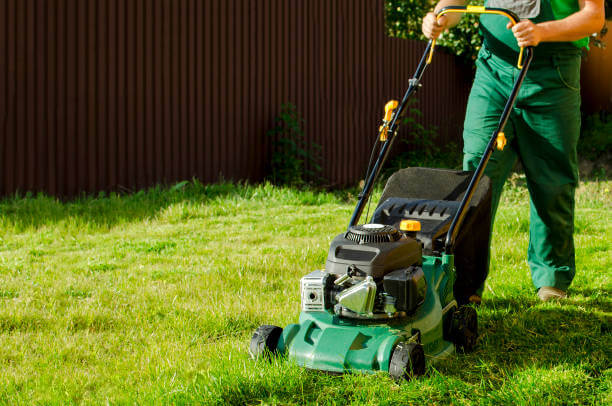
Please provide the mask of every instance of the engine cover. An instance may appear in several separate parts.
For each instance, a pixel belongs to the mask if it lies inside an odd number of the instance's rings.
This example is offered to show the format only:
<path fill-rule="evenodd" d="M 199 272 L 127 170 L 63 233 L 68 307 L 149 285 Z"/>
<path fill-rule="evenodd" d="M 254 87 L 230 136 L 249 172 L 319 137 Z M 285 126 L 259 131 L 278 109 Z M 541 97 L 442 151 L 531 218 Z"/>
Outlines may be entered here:
<path fill-rule="evenodd" d="M 359 226 L 351 227 L 348 231 L 335 237 L 331 244 L 326 263 L 326 272 L 336 275 L 344 275 L 351 271 L 357 277 L 365 277 L 370 276 L 376 280 L 379 280 L 391 271 L 420 263 L 422 258 L 422 248 L 419 242 L 402 234 L 393 227 L 379 224 L 366 224 Z"/>

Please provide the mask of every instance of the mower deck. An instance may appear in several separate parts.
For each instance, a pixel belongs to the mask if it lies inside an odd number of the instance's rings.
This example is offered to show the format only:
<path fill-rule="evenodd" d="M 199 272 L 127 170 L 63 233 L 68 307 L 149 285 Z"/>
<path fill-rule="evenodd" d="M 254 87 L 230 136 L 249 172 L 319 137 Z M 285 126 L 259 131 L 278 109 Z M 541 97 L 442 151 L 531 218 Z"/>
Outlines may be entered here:
<path fill-rule="evenodd" d="M 298 324 L 291 324 L 284 328 L 277 345 L 277 350 L 282 353 L 286 353 L 300 365 L 308 368 L 333 372 L 344 372 L 348 370 L 372 373 L 380 371 L 388 371 L 393 350 L 398 342 L 407 342 L 412 340 L 421 344 L 430 361 L 442 358 L 454 352 L 454 344 L 444 339 L 443 326 L 449 326 L 451 316 L 456 307 L 456 303 L 452 298 L 452 281 L 449 279 L 454 278 L 453 257 L 446 255 L 442 257 L 423 256 L 423 268 L 428 284 L 425 302 L 414 314 L 388 320 L 370 321 L 340 317 L 330 312 L 301 312 Z M 442 292 L 444 307 L 439 298 Z"/>

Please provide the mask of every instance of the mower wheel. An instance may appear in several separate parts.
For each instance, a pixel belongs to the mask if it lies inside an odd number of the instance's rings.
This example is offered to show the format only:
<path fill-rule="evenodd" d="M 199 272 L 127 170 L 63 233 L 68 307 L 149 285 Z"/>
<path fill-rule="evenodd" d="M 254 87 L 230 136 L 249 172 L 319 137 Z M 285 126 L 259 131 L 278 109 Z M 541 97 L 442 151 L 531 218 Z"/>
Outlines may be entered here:
<path fill-rule="evenodd" d="M 399 380 L 403 379 L 408 380 L 412 377 L 423 375 L 425 372 L 425 356 L 422 344 L 412 342 L 410 343 L 400 342 L 393 350 L 389 366 L 389 373 L 395 380 Z"/>
<path fill-rule="evenodd" d="M 451 339 L 459 352 L 467 353 L 473 351 L 477 341 L 478 335 L 478 325 L 477 314 L 474 308 L 470 306 L 460 306 L 452 315 Z"/>
<path fill-rule="evenodd" d="M 262 325 L 256 329 L 250 342 L 249 351 L 250 354 L 253 359 L 257 359 L 262 355 L 268 358 L 276 354 L 278 341 L 282 333 L 283 329 L 277 326 L 271 325 Z"/>

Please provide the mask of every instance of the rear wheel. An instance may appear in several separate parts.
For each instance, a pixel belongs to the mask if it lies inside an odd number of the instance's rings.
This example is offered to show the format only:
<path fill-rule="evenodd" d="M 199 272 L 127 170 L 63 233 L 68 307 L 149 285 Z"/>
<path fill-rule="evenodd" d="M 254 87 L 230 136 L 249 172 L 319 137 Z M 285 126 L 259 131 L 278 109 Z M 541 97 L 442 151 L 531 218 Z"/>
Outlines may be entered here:
<path fill-rule="evenodd" d="M 269 357 L 277 353 L 277 345 L 283 330 L 280 327 L 272 325 L 262 325 L 256 329 L 250 342 L 249 351 L 250 354 L 253 359 L 257 359 L 262 356 Z"/>
<path fill-rule="evenodd" d="M 453 313 L 451 324 L 450 336 L 451 340 L 455 345 L 458 351 L 467 353 L 473 351 L 476 345 L 478 334 L 478 323 L 476 310 L 470 306 L 462 306 Z"/>
<path fill-rule="evenodd" d="M 409 343 L 401 342 L 395 348 L 392 353 L 389 368 L 389 373 L 394 379 L 399 380 L 404 379 L 408 380 L 412 377 L 423 375 L 425 372 L 425 355 L 422 345 L 414 342 Z"/>

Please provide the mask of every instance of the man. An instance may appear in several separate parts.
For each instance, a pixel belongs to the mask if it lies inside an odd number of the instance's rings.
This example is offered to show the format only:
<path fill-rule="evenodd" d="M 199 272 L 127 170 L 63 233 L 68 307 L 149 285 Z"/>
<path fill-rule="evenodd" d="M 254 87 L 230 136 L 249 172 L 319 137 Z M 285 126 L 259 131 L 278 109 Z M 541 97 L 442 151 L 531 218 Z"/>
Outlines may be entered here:
<path fill-rule="evenodd" d="M 522 20 L 514 26 L 506 18 L 496 15 L 481 15 L 481 25 L 484 41 L 476 63 L 477 70 L 467 109 L 464 127 L 464 170 L 475 170 L 495 128 L 518 72 L 516 65 L 519 47 L 535 46 L 534 57 L 505 130 L 508 146 L 502 151 L 495 151 L 485 172 L 492 180 L 492 204 L 493 216 L 497 208 L 504 183 L 516 161 L 520 159 L 525 170 L 530 198 L 530 227 L 528 257 L 533 282 L 542 301 L 565 297 L 575 273 L 573 233 L 574 213 L 574 194 L 578 179 L 576 147 L 580 129 L 580 102 L 579 81 L 581 49 L 587 45 L 589 35 L 600 30 L 604 23 L 604 0 L 525 0 L 521 1 L 487 0 L 485 6 L 503 8 L 515 11 Z M 431 40 L 459 22 L 462 14 L 447 14 L 436 20 L 435 13 L 428 13 L 423 20 L 422 31 Z M 486 271 L 469 299 L 473 302 L 480 302 Z M 465 5 L 465 1 L 443 0 L 436 5 L 435 12 L 449 5 Z"/>

